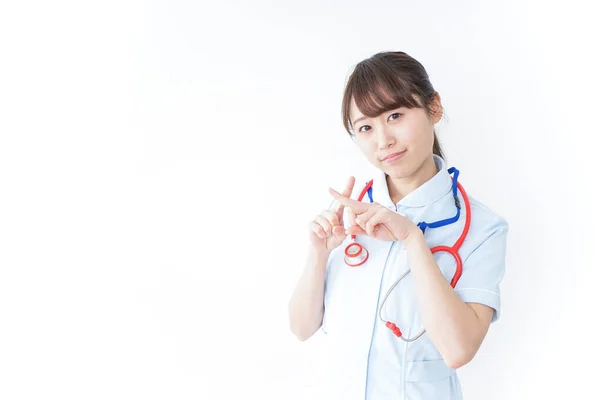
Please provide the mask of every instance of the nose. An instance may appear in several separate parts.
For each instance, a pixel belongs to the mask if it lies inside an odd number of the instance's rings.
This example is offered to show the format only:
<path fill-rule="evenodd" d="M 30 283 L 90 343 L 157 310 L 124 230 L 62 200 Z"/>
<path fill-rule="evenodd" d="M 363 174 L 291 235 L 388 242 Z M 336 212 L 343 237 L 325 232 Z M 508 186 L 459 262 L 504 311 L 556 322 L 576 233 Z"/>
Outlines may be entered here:
<path fill-rule="evenodd" d="M 379 149 L 385 149 L 391 147 L 394 143 L 395 138 L 394 137 L 392 133 L 392 130 L 388 127 L 384 126 L 379 129 L 378 130 L 377 137 L 378 145 Z"/>

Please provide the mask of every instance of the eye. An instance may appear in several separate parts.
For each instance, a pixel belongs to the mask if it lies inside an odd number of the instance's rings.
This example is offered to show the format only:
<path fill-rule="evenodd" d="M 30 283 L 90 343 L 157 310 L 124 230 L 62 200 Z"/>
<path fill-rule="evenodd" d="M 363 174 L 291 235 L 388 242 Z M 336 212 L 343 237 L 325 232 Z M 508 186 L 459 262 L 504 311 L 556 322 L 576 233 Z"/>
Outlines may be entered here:
<path fill-rule="evenodd" d="M 394 120 L 399 118 L 402 115 L 399 113 L 393 113 L 393 115 L 392 113 L 388 119 Z"/>
<path fill-rule="evenodd" d="M 361 129 L 366 128 L 370 129 L 372 128 L 368 125 L 364 125 L 360 127 L 358 131 L 359 132 L 365 132 Z"/>

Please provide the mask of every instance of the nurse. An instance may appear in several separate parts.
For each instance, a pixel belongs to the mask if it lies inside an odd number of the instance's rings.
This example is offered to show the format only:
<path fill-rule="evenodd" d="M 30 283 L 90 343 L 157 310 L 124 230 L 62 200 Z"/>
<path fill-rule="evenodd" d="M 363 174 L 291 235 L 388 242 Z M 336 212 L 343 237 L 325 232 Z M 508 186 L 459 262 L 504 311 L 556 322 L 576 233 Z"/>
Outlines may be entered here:
<path fill-rule="evenodd" d="M 376 172 L 359 180 L 351 176 L 342 192 L 328 190 L 338 203 L 337 209 L 321 211 L 309 225 L 309 246 L 304 269 L 290 300 L 289 311 L 290 329 L 301 340 L 306 340 L 322 329 L 329 359 L 328 398 L 380 400 L 397 399 L 463 399 L 457 370 L 474 359 L 492 323 L 498 320 L 501 311 L 500 285 L 504 275 L 508 223 L 479 201 L 469 196 L 471 219 L 468 233 L 458 253 L 463 261 L 462 274 L 454 289 L 450 284 L 456 270 L 456 260 L 448 253 L 432 253 L 431 248 L 441 245 L 452 246 L 464 231 L 466 215 L 465 199 L 458 193 L 460 213 L 457 221 L 440 227 L 421 229 L 424 225 L 453 217 L 458 213 L 453 189 L 453 180 L 433 128 L 443 115 L 440 95 L 434 90 L 424 66 L 404 52 L 381 52 L 358 63 L 348 79 L 343 97 L 342 114 L 345 129 Z M 370 253 L 367 261 L 359 266 L 350 266 L 344 261 L 346 248 L 353 238 Z M 359 202 L 356 198 L 369 180 L 373 180 L 371 191 Z M 401 332 L 401 338 L 385 325 L 391 320 Z M 463 177 L 475 172 L 461 171 Z"/>

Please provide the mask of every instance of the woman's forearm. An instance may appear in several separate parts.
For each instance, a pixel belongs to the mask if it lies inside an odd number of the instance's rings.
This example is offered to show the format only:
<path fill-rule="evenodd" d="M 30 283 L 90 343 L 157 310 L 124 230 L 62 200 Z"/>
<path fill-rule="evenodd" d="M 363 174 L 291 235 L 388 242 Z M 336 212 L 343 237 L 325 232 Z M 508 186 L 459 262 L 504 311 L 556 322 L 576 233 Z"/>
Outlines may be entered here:
<path fill-rule="evenodd" d="M 289 318 L 290 328 L 299 340 L 305 340 L 312 336 L 319 328 L 322 324 L 323 312 L 324 287 L 326 268 L 329 253 L 324 252 L 320 253 L 309 249 L 305 267 L 289 302 Z"/>
<path fill-rule="evenodd" d="M 482 325 L 475 311 L 461 300 L 442 273 L 433 256 L 420 230 L 410 234 L 405 242 L 409 264 L 415 287 L 421 319 L 432 342 L 436 347 L 444 359 L 447 365 L 453 368 L 457 368 L 469 362 L 477 351 L 483 339 Z"/>

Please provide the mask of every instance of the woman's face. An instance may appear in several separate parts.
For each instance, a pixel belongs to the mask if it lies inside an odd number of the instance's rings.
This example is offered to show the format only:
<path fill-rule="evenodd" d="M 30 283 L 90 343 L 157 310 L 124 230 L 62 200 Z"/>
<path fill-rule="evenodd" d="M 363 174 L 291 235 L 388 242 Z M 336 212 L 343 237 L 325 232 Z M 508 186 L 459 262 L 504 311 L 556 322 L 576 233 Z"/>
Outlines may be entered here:
<path fill-rule="evenodd" d="M 364 117 L 357 107 L 353 98 L 351 104 L 350 115 L 356 143 L 369 162 L 393 178 L 404 178 L 409 177 L 416 173 L 429 157 L 432 157 L 433 151 L 434 134 L 433 130 L 434 126 L 441 118 L 441 109 L 438 93 L 430 106 L 435 112 L 435 116 L 428 116 L 426 110 L 422 108 L 399 108 L 385 112 L 374 118 Z"/>

